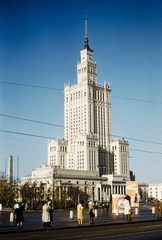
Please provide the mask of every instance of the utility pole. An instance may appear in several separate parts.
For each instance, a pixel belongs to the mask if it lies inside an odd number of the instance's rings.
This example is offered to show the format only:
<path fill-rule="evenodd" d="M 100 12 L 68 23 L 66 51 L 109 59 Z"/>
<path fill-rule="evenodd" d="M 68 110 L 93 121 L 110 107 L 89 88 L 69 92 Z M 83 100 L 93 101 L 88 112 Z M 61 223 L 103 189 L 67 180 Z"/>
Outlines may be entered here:
<path fill-rule="evenodd" d="M 78 195 L 78 205 L 80 202 L 80 195 Z"/>

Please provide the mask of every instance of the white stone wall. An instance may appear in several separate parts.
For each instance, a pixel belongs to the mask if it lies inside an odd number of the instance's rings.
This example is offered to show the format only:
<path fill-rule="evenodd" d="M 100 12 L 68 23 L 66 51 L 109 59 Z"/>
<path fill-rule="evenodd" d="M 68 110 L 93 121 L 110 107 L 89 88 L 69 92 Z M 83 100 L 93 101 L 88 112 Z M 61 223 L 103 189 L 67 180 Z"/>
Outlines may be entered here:
<path fill-rule="evenodd" d="M 129 151 L 128 147 L 129 145 L 127 140 L 123 139 L 116 139 L 118 140 L 113 140 L 110 144 L 111 152 L 114 152 L 114 174 L 117 175 L 122 175 L 128 178 L 129 178 L 130 173 L 129 160 Z"/>

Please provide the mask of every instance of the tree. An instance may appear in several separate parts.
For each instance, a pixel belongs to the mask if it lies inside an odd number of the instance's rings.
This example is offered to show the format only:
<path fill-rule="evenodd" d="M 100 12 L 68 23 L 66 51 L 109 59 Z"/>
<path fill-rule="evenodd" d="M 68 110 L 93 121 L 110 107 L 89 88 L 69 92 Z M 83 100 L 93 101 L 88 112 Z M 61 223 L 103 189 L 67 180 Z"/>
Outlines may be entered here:
<path fill-rule="evenodd" d="M 1 202 L 3 206 L 9 207 L 10 204 L 14 205 L 14 201 L 15 197 L 18 197 L 18 194 L 16 190 L 17 190 L 18 185 L 17 185 L 15 180 L 11 181 L 13 182 L 8 182 L 8 181 L 4 175 L 3 172 L 0 177 L 0 204 Z"/>
<path fill-rule="evenodd" d="M 84 192 L 80 189 L 78 187 L 70 186 L 68 190 L 68 195 L 72 201 L 73 205 L 74 203 L 76 207 L 78 200 L 78 195 L 79 197 L 81 202 L 87 202 L 87 201 L 89 197 L 89 196 L 88 194 Z"/>
<path fill-rule="evenodd" d="M 22 202 L 26 202 L 24 203 L 28 202 L 31 202 L 32 198 L 33 200 L 34 193 L 32 188 L 31 185 L 30 181 L 27 182 L 20 186 L 20 192 L 22 200 Z"/>

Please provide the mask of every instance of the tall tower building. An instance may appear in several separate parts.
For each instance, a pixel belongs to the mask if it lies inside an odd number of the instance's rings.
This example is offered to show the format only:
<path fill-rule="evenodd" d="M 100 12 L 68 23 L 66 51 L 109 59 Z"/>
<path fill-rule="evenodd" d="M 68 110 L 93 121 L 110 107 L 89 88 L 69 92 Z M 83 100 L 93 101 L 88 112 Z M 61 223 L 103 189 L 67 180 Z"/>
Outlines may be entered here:
<path fill-rule="evenodd" d="M 8 181 L 10 184 L 13 180 L 13 157 L 14 156 L 10 155 L 8 161 Z"/>
<path fill-rule="evenodd" d="M 77 84 L 73 85 L 67 84 L 64 87 L 64 124 L 65 126 L 64 139 L 60 140 L 54 139 L 48 141 L 48 165 L 57 166 L 64 169 L 68 169 L 88 171 L 98 171 L 100 175 L 107 174 L 119 175 L 129 179 L 129 145 L 128 141 L 124 139 L 112 141 L 111 110 L 110 92 L 111 93 L 110 85 L 105 82 L 103 85 L 97 83 L 97 64 L 93 60 L 93 51 L 89 45 L 88 35 L 87 18 L 85 21 L 85 35 L 84 46 L 80 53 L 80 62 L 77 63 Z"/>
<path fill-rule="evenodd" d="M 88 35 L 87 18 L 85 21 L 85 43 L 83 48 L 80 52 L 80 61 L 77 65 L 77 84 L 71 86 L 70 83 L 64 86 L 64 99 L 65 133 L 65 140 L 68 141 L 67 154 L 67 168 L 72 169 L 93 171 L 97 171 L 99 166 L 104 166 L 102 173 L 109 174 L 109 156 L 111 137 L 111 109 L 110 94 L 111 92 L 110 85 L 106 83 L 103 85 L 97 83 L 97 64 L 93 60 L 93 51 L 89 45 Z"/>

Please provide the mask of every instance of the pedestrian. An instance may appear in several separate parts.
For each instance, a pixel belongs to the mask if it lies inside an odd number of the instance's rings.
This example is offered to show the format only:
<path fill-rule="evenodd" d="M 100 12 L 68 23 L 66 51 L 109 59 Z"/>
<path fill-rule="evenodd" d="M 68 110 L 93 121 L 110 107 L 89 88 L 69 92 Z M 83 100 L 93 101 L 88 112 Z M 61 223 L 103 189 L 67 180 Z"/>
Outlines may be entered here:
<path fill-rule="evenodd" d="M 25 206 L 25 210 L 28 210 L 28 204 L 26 202 Z"/>
<path fill-rule="evenodd" d="M 102 203 L 101 210 L 103 215 L 105 212 L 105 206 L 103 202 Z"/>
<path fill-rule="evenodd" d="M 161 198 L 159 206 L 159 210 L 160 218 L 162 217 L 162 200 Z"/>
<path fill-rule="evenodd" d="M 124 212 L 125 217 L 126 215 L 126 221 L 131 221 L 131 208 L 130 203 L 128 199 L 128 198 L 127 196 L 123 202 Z"/>
<path fill-rule="evenodd" d="M 106 212 L 108 216 L 109 207 L 109 203 L 107 201 L 106 208 Z"/>
<path fill-rule="evenodd" d="M 0 215 L 2 212 L 2 203 L 0 203 Z"/>
<path fill-rule="evenodd" d="M 51 204 L 51 200 L 49 200 L 48 203 L 49 208 L 50 220 L 49 227 L 51 227 L 51 223 L 53 220 L 53 210 Z"/>
<path fill-rule="evenodd" d="M 134 203 L 138 203 L 138 198 L 137 194 L 135 194 L 134 199 Z"/>
<path fill-rule="evenodd" d="M 94 224 L 94 216 L 95 218 L 94 209 L 94 203 L 91 201 L 90 200 L 88 207 L 89 205 L 89 224 Z"/>
<path fill-rule="evenodd" d="M 94 224 L 94 219 L 95 215 L 94 212 L 94 208 L 91 208 L 89 212 L 90 216 L 90 224 Z"/>
<path fill-rule="evenodd" d="M 84 208 L 80 202 L 79 202 L 77 206 L 77 214 L 78 224 L 81 225 L 83 224 L 83 210 Z"/>
<path fill-rule="evenodd" d="M 49 206 L 47 202 L 48 201 L 44 201 L 44 204 L 42 208 L 42 218 L 43 226 L 44 228 L 48 228 L 50 224 L 50 217 L 49 210 Z"/>
<path fill-rule="evenodd" d="M 159 218 L 159 203 L 157 198 L 154 203 L 155 211 L 156 218 Z"/>
<path fill-rule="evenodd" d="M 10 202 L 9 209 L 10 207 L 10 212 L 14 211 L 13 210 L 12 205 Z"/>
<path fill-rule="evenodd" d="M 23 207 L 19 205 L 21 204 L 17 203 L 15 210 L 14 208 L 16 222 L 17 226 L 18 229 L 22 229 L 23 227 L 24 220 L 23 211 Z"/>

